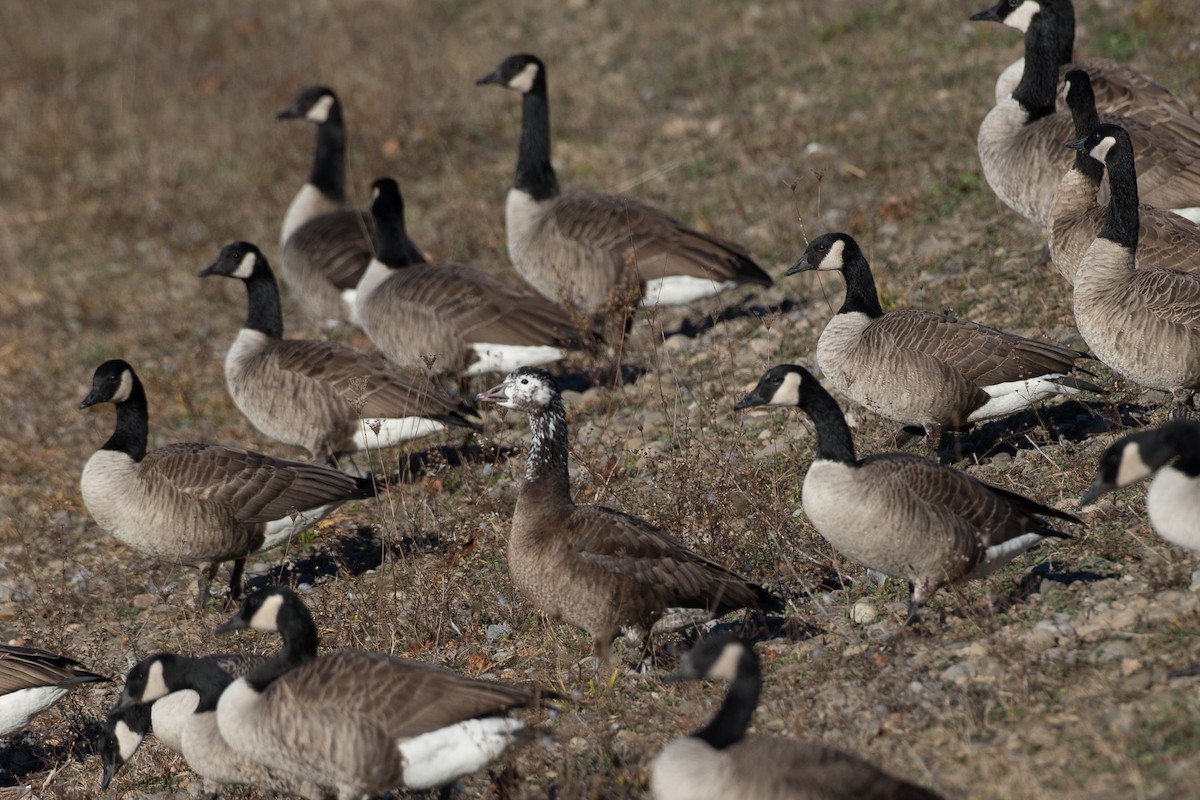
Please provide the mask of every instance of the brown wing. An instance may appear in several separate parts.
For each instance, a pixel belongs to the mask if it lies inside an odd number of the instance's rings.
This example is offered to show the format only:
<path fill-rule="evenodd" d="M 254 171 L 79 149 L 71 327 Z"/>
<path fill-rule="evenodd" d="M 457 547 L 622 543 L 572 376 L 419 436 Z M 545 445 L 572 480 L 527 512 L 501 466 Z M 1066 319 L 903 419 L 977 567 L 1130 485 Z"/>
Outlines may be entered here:
<path fill-rule="evenodd" d="M 79 662 L 73 659 L 38 649 L 7 645 L 0 645 L 0 696 L 23 689 L 53 686 L 66 686 L 85 682 L 110 680 L 105 677 L 89 671 Z"/>
<path fill-rule="evenodd" d="M 315 267 L 326 279 L 340 290 L 355 288 L 373 255 L 373 240 L 374 228 L 371 214 L 362 211 L 344 210 L 320 215 L 303 224 L 291 234 L 282 247 L 281 265 L 286 274 L 290 272 L 294 261 L 301 260 Z"/>
<path fill-rule="evenodd" d="M 729 749 L 729 754 L 736 766 L 738 783 L 747 797 L 795 798 L 818 797 L 828 800 L 939 800 L 938 795 L 890 775 L 866 761 L 850 754 L 815 743 L 774 737 L 757 737 L 742 741 Z"/>
<path fill-rule="evenodd" d="M 1200 274 L 1178 272 L 1166 270 L 1143 270 L 1135 270 L 1129 278 L 1129 289 L 1122 299 L 1123 304 L 1140 304 L 1146 313 L 1161 321 L 1189 329 L 1193 336 L 1200 337 Z"/>
<path fill-rule="evenodd" d="M 1200 121 L 1187 106 L 1166 88 L 1144 74 L 1126 65 L 1105 58 L 1089 58 L 1060 68 L 1060 76 L 1070 69 L 1081 69 L 1087 71 L 1091 80 L 1097 108 L 1101 113 L 1125 117 L 1133 116 L 1145 124 L 1164 129 L 1183 140 L 1200 141 Z"/>

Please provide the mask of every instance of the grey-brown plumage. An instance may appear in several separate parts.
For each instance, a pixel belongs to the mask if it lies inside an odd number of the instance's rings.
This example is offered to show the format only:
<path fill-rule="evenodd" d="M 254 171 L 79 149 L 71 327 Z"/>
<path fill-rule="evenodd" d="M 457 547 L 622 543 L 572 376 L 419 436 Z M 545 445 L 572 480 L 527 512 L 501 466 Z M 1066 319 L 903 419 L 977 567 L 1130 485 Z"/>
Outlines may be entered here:
<path fill-rule="evenodd" d="M 727 634 L 702 639 L 684 657 L 678 670 L 667 678 L 674 681 L 703 679 L 726 680 L 730 685 L 720 710 L 708 724 L 696 732 L 668 743 L 650 765 L 650 787 L 654 800 L 723 800 L 727 798 L 754 798 L 758 800 L 939 800 L 936 794 L 892 776 L 860 758 L 818 743 L 775 737 L 744 738 L 759 699 L 762 680 L 757 657 L 751 646 Z"/>
<path fill-rule="evenodd" d="M 1047 397 L 1084 391 L 1100 392 L 1102 388 L 1068 374 L 1083 355 L 1067 348 L 1019 336 L 945 314 L 910 309 L 883 313 L 869 266 L 856 241 L 846 233 L 827 233 L 811 241 L 800 261 L 787 272 L 840 270 L 846 282 L 845 302 L 824 329 L 818 341 L 816 359 L 827 381 L 838 391 L 874 412 L 908 426 L 921 426 L 926 431 L 931 448 L 935 448 L 943 430 L 1018 412 Z"/>
<path fill-rule="evenodd" d="M 1019 84 L 1008 97 L 999 99 L 979 128 L 978 149 L 985 177 L 998 197 L 1020 215 L 1044 228 L 1049 224 L 1049 210 L 1062 175 L 1070 166 L 1070 155 L 1060 145 L 1074 135 L 1070 112 L 1056 109 L 1058 74 L 1058 35 L 1050 26 L 1030 25 L 1027 31 L 1025 67 Z M 1100 107 L 1101 121 L 1119 122 L 1129 128 L 1136 145 L 1139 184 L 1144 201 L 1157 207 L 1174 209 L 1200 207 L 1200 128 L 1181 133 L 1171 125 L 1172 117 L 1153 104 L 1145 106 L 1133 103 L 1121 117 L 1111 110 Z"/>
<path fill-rule="evenodd" d="M 235 598 L 240 592 L 241 569 L 246 555 L 283 543 L 345 501 L 375 495 L 372 479 L 356 479 L 329 467 L 282 459 L 234 447 L 197 443 L 172 444 L 147 452 L 148 412 L 145 390 L 130 364 L 118 359 L 101 364 L 94 373 L 92 389 L 79 406 L 83 408 L 109 401 L 117 406 L 114 434 L 87 461 L 80 480 L 84 502 L 99 526 L 130 546 L 154 558 L 174 564 L 210 564 L 200 580 L 201 604 L 208 584 L 222 561 L 236 560 L 230 589 Z"/>
<path fill-rule="evenodd" d="M 359 285 L 356 298 L 358 319 L 377 347 L 396 363 L 405 366 L 430 368 L 439 373 L 462 376 L 510 370 L 524 363 L 549 364 L 583 345 L 571 316 L 564 309 L 526 287 L 516 286 L 472 266 L 450 262 L 427 263 L 407 234 L 402 199 L 396 181 L 385 177 L 374 182 L 372 211 L 376 228 L 376 255 Z"/>
<path fill-rule="evenodd" d="M 1101 124 L 1086 139 L 1071 141 L 1070 148 L 1081 149 L 1106 166 L 1111 193 L 1103 229 L 1080 260 L 1073 293 L 1074 314 L 1079 332 L 1096 356 L 1116 372 L 1140 385 L 1173 392 L 1179 413 L 1186 410 L 1200 384 L 1200 274 L 1157 269 L 1147 259 L 1135 270 L 1139 245 L 1139 196 L 1132 145 L 1127 132 L 1117 125 Z"/>
<path fill-rule="evenodd" d="M 389 446 L 455 426 L 478 429 L 480 424 L 473 408 L 413 373 L 394 366 L 378 355 L 367 355 L 340 344 L 325 341 L 284 339 L 278 288 L 265 256 L 252 244 L 238 241 L 223 248 L 216 262 L 199 275 L 220 275 L 241 279 L 247 288 L 249 309 L 244 327 L 225 358 L 226 385 L 236 405 L 260 431 L 279 441 L 303 447 L 316 457 L 335 461 L 342 455 Z"/>
<path fill-rule="evenodd" d="M 689 228 L 659 210 L 626 198 L 606 194 L 584 193 L 561 196 L 550 156 L 549 112 L 545 66 L 536 56 L 521 54 L 511 56 L 478 84 L 496 84 L 523 94 L 523 120 L 516 175 L 506 206 L 506 234 L 510 259 L 519 273 L 545 297 L 591 314 L 604 315 L 630 311 L 639 301 L 647 305 L 688 303 L 740 284 L 771 286 L 772 280 L 741 245 Z"/>
<path fill-rule="evenodd" d="M 1101 230 L 1107 213 L 1107 203 L 1101 203 L 1099 197 L 1104 171 L 1103 165 L 1081 150 L 1076 152 L 1072 166 L 1063 176 L 1050 209 L 1048 241 L 1052 262 L 1068 283 L 1073 284 L 1079 261 Z M 1185 217 L 1143 203 L 1139 205 L 1139 229 L 1135 268 L 1144 261 L 1158 268 L 1200 272 L 1200 226 Z M 1064 75 L 1068 88 L 1066 95 L 1077 139 L 1085 139 L 1099 123 L 1091 81 L 1087 72 L 1072 69 Z"/>
<path fill-rule="evenodd" d="M 338 650 L 314 658 L 318 633 L 306 608 L 294 593 L 276 586 L 249 596 L 238 614 L 218 631 L 248 628 L 279 631 L 284 638 L 281 651 L 260 668 L 234 682 L 221 696 L 217 709 L 218 730 L 230 745 L 250 758 L 295 777 L 336 788 L 341 800 L 377 795 L 394 788 L 429 788 L 447 785 L 498 757 L 524 727 L 505 712 L 534 703 L 539 693 L 532 688 L 466 677 L 436 666 L 360 650 Z"/>
<path fill-rule="evenodd" d="M 1043 516 L 1079 523 L 1076 517 L 1010 491 L 981 482 L 967 474 L 924 458 L 893 451 L 856 459 L 850 431 L 836 402 L 808 371 L 796 365 L 780 365 L 765 373 L 754 390 L 735 406 L 740 409 L 763 405 L 798 406 L 811 417 L 817 434 L 817 451 L 804 479 L 802 498 L 804 511 L 818 532 L 847 558 L 886 575 L 908 581 L 911 588 L 908 622 L 914 618 L 919 607 L 942 586 L 986 575 L 1005 565 L 1046 536 L 1066 538 L 1043 520 Z"/>
<path fill-rule="evenodd" d="M 39 649 L 0 644 L 0 738 L 24 729 L 34 716 L 48 709 L 64 697 L 73 687 L 89 682 L 110 681 L 107 677 L 86 670 L 81 663 L 71 658 Z"/>
<path fill-rule="evenodd" d="M 571 497 L 567 468 L 567 423 L 560 393 L 548 373 L 537 368 L 522 368 L 511 373 L 503 383 L 476 398 L 528 414 L 532 433 L 525 478 L 518 497 L 508 547 L 509 569 L 514 585 L 547 615 L 564 620 L 589 631 L 600 665 L 609 663 L 611 641 L 623 630 L 646 634 L 669 609 L 699 610 L 699 620 L 743 608 L 778 611 L 784 607 L 780 599 L 723 566 L 696 553 L 660 529 L 636 517 L 604 506 L 576 505 Z"/>
<path fill-rule="evenodd" d="M 372 220 L 368 213 L 345 208 L 345 131 L 340 102 L 333 90 L 322 86 L 310 86 L 301 91 L 293 103 L 277 115 L 275 119 L 306 119 L 317 124 L 316 148 L 311 176 L 292 201 L 281 225 L 281 274 L 302 307 L 313 319 L 326 324 L 350 321 L 354 289 L 372 258 Z"/>

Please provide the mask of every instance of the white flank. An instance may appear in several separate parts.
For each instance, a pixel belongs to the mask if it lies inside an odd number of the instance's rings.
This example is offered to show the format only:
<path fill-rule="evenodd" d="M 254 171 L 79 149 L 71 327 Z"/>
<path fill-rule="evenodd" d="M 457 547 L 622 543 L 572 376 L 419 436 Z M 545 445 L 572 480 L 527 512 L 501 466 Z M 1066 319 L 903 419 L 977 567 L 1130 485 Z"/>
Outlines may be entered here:
<path fill-rule="evenodd" d="M 1186 208 L 1182 208 L 1170 209 L 1175 213 L 1197 224 L 1200 224 L 1200 207 L 1188 207 Z"/>
<path fill-rule="evenodd" d="M 440 421 L 417 416 L 386 419 L 362 419 L 353 440 L 356 450 L 361 451 L 371 448 L 389 447 L 408 440 L 429 435 L 446 429 L 446 425 Z"/>
<path fill-rule="evenodd" d="M 358 317 L 357 288 L 343 289 L 340 296 L 345 309 L 346 307 L 348 321 L 355 326 L 361 327 L 361 322 Z M 331 321 L 336 325 L 338 321 Z"/>
<path fill-rule="evenodd" d="M 1078 394 L 1080 390 L 1055 382 L 1065 376 L 1059 374 L 1052 374 L 1021 381 L 1014 381 L 981 387 L 992 398 L 969 415 L 968 420 L 974 422 L 1008 415 L 1025 409 L 1035 402 L 1061 394 Z"/>
<path fill-rule="evenodd" d="M 24 729 L 35 715 L 47 709 L 64 696 L 68 690 L 57 686 L 49 686 L 23 689 L 3 695 L 0 699 L 0 736 L 6 736 Z"/>
<path fill-rule="evenodd" d="M 392 270 L 377 259 L 372 259 L 357 284 L 353 298 L 355 315 L 354 319 L 358 319 L 358 313 L 362 311 L 365 304 L 375 289 L 393 274 Z"/>
<path fill-rule="evenodd" d="M 987 548 L 984 560 L 967 576 L 972 579 L 985 577 L 995 571 L 1007 565 L 1035 544 L 1045 538 L 1039 534 L 1029 533 L 1017 537 L 1001 544 Z"/>
<path fill-rule="evenodd" d="M 314 525 L 334 510 L 341 503 L 332 503 L 320 507 L 297 513 L 294 517 L 290 516 L 268 522 L 265 530 L 263 544 L 255 552 L 261 552 L 269 550 L 282 544 L 306 529 Z"/>
<path fill-rule="evenodd" d="M 492 717 L 463 721 L 408 740 L 398 746 L 404 761 L 404 786 L 414 789 L 428 789 L 442 786 L 482 768 L 495 759 L 512 743 L 517 733 L 524 728 L 524 724 L 516 719 L 505 717 Z"/>
<path fill-rule="evenodd" d="M 735 281 L 719 282 L 711 279 L 686 276 L 669 276 L 647 281 L 641 303 L 641 307 L 652 307 L 662 305 L 685 305 L 717 294 L 737 286 Z"/>
<path fill-rule="evenodd" d="M 470 346 L 479 359 L 469 366 L 465 374 L 471 376 L 495 372 L 510 372 L 522 366 L 537 366 L 555 362 L 563 358 L 564 352 L 561 348 L 544 345 L 507 345 L 488 343 L 474 343 Z"/>
<path fill-rule="evenodd" d="M 1169 542 L 1200 553 L 1200 492 L 1200 481 L 1185 474 L 1171 465 L 1162 467 L 1150 486 L 1147 496 L 1146 505 L 1151 525 L 1158 534 Z"/>

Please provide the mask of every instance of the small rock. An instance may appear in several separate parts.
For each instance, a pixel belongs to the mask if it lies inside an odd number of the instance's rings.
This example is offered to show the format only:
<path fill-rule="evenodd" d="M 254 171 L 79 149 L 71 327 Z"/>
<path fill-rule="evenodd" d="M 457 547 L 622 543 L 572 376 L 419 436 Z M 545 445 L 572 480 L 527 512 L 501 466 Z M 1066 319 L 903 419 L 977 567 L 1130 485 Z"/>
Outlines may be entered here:
<path fill-rule="evenodd" d="M 512 631 L 508 626 L 501 624 L 488 624 L 485 630 L 485 636 L 490 641 L 495 641 L 505 637 Z"/>
<path fill-rule="evenodd" d="M 992 466 L 998 468 L 1005 468 L 1012 464 L 1013 460 L 1013 456 L 1006 452 L 1000 452 L 993 456 L 991 460 Z"/>
<path fill-rule="evenodd" d="M 959 684 L 965 683 L 974 677 L 976 671 L 974 665 L 965 661 L 953 665 L 943 671 L 940 676 L 943 681 Z"/>
<path fill-rule="evenodd" d="M 879 615 L 877 610 L 869 600 L 865 599 L 860 599 L 854 603 L 850 611 L 850 616 L 853 622 L 860 625 L 867 625 L 871 624 L 877 620 Z"/>
<path fill-rule="evenodd" d="M 130 604 L 135 608 L 142 610 L 151 608 L 158 604 L 158 599 L 157 595 L 147 593 L 143 593 L 133 597 Z"/>

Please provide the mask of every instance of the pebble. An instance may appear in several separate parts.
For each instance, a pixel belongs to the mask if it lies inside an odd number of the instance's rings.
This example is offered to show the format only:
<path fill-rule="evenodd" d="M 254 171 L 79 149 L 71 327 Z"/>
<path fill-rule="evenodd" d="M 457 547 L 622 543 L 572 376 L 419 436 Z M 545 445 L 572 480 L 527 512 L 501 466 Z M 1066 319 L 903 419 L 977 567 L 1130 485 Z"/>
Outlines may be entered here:
<path fill-rule="evenodd" d="M 148 609 L 158 605 L 159 601 L 158 596 L 154 594 L 144 593 L 133 596 L 130 604 L 135 608 L 142 610 Z"/>
<path fill-rule="evenodd" d="M 760 449 L 752 456 L 756 460 L 763 460 L 783 455 L 789 455 L 792 451 L 792 446 L 789 441 L 781 439 L 771 443 Z"/>
<path fill-rule="evenodd" d="M 501 624 L 488 624 L 485 630 L 485 636 L 490 641 L 495 641 L 504 638 L 510 634 L 511 630 L 508 626 Z"/>
<path fill-rule="evenodd" d="M 876 621 L 879 615 L 877 610 L 869 600 L 861 599 L 854 603 L 850 612 L 850 616 L 853 622 L 860 625 L 868 625 Z"/>

